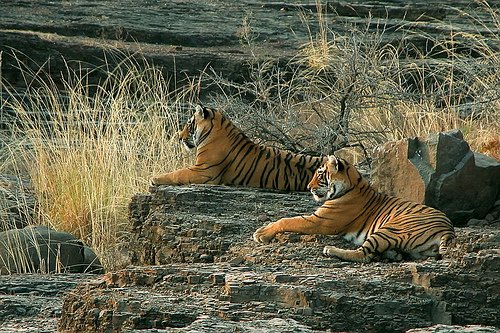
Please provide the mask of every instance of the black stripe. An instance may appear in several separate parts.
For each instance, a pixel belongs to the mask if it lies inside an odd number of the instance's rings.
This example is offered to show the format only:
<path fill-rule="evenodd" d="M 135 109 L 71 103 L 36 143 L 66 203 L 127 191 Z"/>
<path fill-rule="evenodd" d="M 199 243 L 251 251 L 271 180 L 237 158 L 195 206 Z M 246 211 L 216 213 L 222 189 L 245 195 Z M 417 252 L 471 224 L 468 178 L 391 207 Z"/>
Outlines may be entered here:
<path fill-rule="evenodd" d="M 261 147 L 256 157 L 254 155 L 253 161 L 243 178 L 243 181 L 245 185 L 249 183 L 254 175 L 259 163 L 260 161 L 261 163 L 261 158 L 264 151 Z"/>

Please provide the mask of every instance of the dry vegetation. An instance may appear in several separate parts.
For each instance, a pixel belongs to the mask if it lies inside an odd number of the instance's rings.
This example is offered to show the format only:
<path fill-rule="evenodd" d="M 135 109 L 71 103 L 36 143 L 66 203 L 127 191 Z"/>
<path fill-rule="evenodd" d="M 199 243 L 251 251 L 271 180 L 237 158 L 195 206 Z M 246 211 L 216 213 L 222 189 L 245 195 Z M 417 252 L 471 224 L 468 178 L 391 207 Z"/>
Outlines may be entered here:
<path fill-rule="evenodd" d="M 473 149 L 498 157 L 500 146 L 499 122 L 500 102 L 499 14 L 484 2 L 480 10 L 481 14 L 490 16 L 492 24 L 488 25 L 472 14 L 456 12 L 478 29 L 478 33 L 463 33 L 459 27 L 449 27 L 450 34 L 438 37 L 425 36 L 418 29 L 418 25 L 397 32 L 391 31 L 373 21 L 363 26 L 353 26 L 348 34 L 340 35 L 329 28 L 327 20 L 335 18 L 319 5 L 316 13 L 302 13 L 303 20 L 307 27 L 315 26 L 314 33 L 310 27 L 309 39 L 285 69 L 278 67 L 272 59 L 266 62 L 255 58 L 250 81 L 237 85 L 213 74 L 207 76 L 207 81 L 218 86 L 224 93 L 213 97 L 213 104 L 222 105 L 245 130 L 264 142 L 292 150 L 315 154 L 328 154 L 347 147 L 358 147 L 350 150 L 357 162 L 369 157 L 371 148 L 383 142 L 459 128 Z M 243 23 L 245 34 L 242 39 L 254 55 L 250 42 L 253 38 L 247 17 Z M 424 52 L 412 42 L 416 35 L 427 38 L 430 48 Z M 398 35 L 394 42 L 386 43 L 387 35 Z M 444 22 L 434 23 L 445 26 Z"/>
<path fill-rule="evenodd" d="M 68 72 L 62 90 L 42 71 L 35 73 L 23 66 L 24 74 L 33 81 L 28 82 L 28 89 L 21 95 L 8 87 L 3 87 L 11 97 L 3 101 L 5 107 L 15 112 L 20 121 L 14 126 L 3 156 L 3 171 L 12 170 L 20 174 L 28 173 L 34 187 L 40 207 L 40 215 L 34 223 L 42 223 L 71 233 L 87 242 L 103 260 L 103 264 L 109 269 L 120 264 L 117 260 L 120 246 L 127 241 L 127 206 L 132 194 L 147 189 L 150 174 L 162 172 L 165 168 L 175 168 L 183 163 L 183 156 L 174 136 L 179 123 L 179 108 L 189 96 L 180 91 L 170 92 L 164 89 L 167 84 L 159 70 L 144 63 L 140 64 L 129 56 L 117 67 L 108 72 L 106 81 L 96 86 L 86 85 L 86 77 L 74 72 Z"/>
<path fill-rule="evenodd" d="M 83 72 L 68 69 L 61 87 L 44 73 L 43 65 L 36 73 L 19 62 L 28 90 L 18 91 L 3 81 L 1 106 L 16 113 L 21 120 L 13 126 L 10 136 L 4 140 L 0 172 L 30 175 L 40 206 L 40 213 L 37 221 L 74 234 L 88 243 L 96 252 L 108 270 L 121 266 L 118 253 L 127 240 L 127 205 L 132 194 L 147 190 L 149 177 L 153 174 L 177 168 L 189 159 L 176 143 L 175 134 L 187 105 L 198 100 L 200 87 L 213 89 L 207 103 L 223 110 L 252 137 L 265 143 L 312 154 L 323 154 L 354 146 L 352 157 L 359 162 L 370 158 L 371 148 L 385 141 L 459 128 L 473 148 L 499 158 L 500 140 L 500 108 L 499 91 L 500 73 L 498 13 L 485 5 L 484 9 L 492 16 L 495 26 L 485 27 L 472 16 L 465 16 L 490 34 L 464 34 L 459 31 L 434 42 L 434 48 L 425 54 L 419 52 L 406 40 L 395 45 L 381 43 L 384 27 L 375 33 L 354 26 L 349 35 L 339 35 L 328 28 L 328 17 L 320 6 L 314 19 L 320 24 L 286 68 L 278 67 L 273 59 L 263 60 L 256 55 L 248 81 L 238 85 L 208 71 L 179 83 L 180 89 L 168 90 L 169 82 L 157 68 L 136 57 L 117 56 L 124 60 L 116 67 L 95 69 L 106 72 L 106 80 L 97 85 L 89 84 Z M 252 51 L 252 28 L 247 18 L 239 34 L 247 48 Z M 305 24 L 309 24 L 310 16 L 303 14 Z"/>

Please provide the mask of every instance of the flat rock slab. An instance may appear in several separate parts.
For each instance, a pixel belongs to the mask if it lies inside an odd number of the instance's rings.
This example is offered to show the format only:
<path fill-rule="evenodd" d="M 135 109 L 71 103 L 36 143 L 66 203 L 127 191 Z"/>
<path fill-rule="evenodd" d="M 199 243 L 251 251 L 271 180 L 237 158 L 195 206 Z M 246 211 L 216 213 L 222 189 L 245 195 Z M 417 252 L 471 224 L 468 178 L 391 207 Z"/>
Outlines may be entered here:
<path fill-rule="evenodd" d="M 264 224 L 285 216 L 291 216 L 314 211 L 318 205 L 309 193 L 300 193 L 286 194 L 277 192 L 222 186 L 211 186 L 195 185 L 177 187 L 163 186 L 151 188 L 152 193 L 138 194 L 133 197 L 129 206 L 129 218 L 133 235 L 130 255 L 133 265 L 153 265 L 184 262 L 225 262 L 229 260 L 237 260 L 246 253 L 237 253 L 236 249 L 229 251 L 233 245 L 239 246 L 250 240 L 254 231 Z M 300 240 L 298 235 L 286 235 L 286 239 Z M 315 236 L 304 236 L 305 239 L 316 240 Z"/>
<path fill-rule="evenodd" d="M 216 332 L 238 330 L 256 332 L 267 326 L 267 332 L 295 331 L 306 332 L 316 330 L 349 331 L 400 332 L 413 328 L 428 327 L 438 324 L 453 325 L 487 325 L 500 327 L 497 314 L 500 301 L 498 273 L 500 269 L 500 231 L 492 225 L 474 228 L 457 228 L 458 242 L 443 260 L 407 261 L 397 263 L 375 262 L 369 264 L 349 263 L 321 256 L 323 245 L 351 246 L 336 236 L 318 236 L 282 235 L 270 245 L 259 245 L 250 238 L 256 228 L 278 217 L 310 211 L 316 205 L 308 194 L 291 194 L 217 186 L 163 187 L 149 193 L 135 195 L 130 205 L 130 219 L 135 237 L 131 247 L 136 266 L 115 272 L 111 272 L 92 282 L 82 284 L 65 297 L 58 328 L 65 332 L 129 330 L 134 331 L 188 332 Z"/>
<path fill-rule="evenodd" d="M 91 281 L 96 278 L 93 274 L 23 274 L 21 275 L 0 275 L 0 333 L 25 332 L 53 332 L 57 331 L 57 320 L 60 314 L 64 294 L 76 287 L 79 283 Z"/>

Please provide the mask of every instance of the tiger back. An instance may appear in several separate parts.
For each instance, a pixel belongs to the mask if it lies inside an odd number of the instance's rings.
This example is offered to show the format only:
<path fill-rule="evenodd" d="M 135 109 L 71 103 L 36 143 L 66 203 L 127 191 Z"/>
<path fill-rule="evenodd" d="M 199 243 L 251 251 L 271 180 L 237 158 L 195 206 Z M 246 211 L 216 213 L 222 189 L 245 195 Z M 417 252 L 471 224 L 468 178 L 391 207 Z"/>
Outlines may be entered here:
<path fill-rule="evenodd" d="M 316 170 L 327 158 L 324 158 L 298 154 L 254 143 L 238 128 L 219 111 L 214 109 L 199 106 L 193 115 L 178 134 L 180 140 L 188 149 L 197 148 L 195 165 L 186 168 L 155 176 L 151 179 L 152 185 L 220 184 L 218 185 L 235 185 L 289 191 L 307 191 L 307 185 Z"/>
<path fill-rule="evenodd" d="M 327 245 L 322 252 L 326 255 L 338 257 L 343 260 L 361 262 L 369 262 L 377 255 L 397 260 L 406 255 L 413 259 L 429 257 L 440 258 L 455 236 L 453 225 L 446 215 L 440 211 L 422 204 L 407 201 L 377 192 L 360 174 L 355 167 L 344 160 L 330 156 L 323 166 L 316 171 L 308 186 L 315 199 L 324 203 L 313 214 L 282 219 L 255 230 L 254 241 L 268 243 L 277 233 L 292 232 L 311 234 L 340 235 L 360 246 L 354 250 L 347 250 Z"/>

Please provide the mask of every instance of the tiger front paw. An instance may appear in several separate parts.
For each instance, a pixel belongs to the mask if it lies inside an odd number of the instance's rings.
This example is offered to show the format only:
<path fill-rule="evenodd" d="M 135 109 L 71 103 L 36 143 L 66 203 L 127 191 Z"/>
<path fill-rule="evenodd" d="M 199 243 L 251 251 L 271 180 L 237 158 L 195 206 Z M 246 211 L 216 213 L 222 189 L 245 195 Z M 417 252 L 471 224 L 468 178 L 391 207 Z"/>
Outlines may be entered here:
<path fill-rule="evenodd" d="M 152 186 L 165 185 L 173 185 L 173 181 L 171 179 L 168 175 L 169 174 L 163 174 L 159 175 L 156 175 L 151 177 L 150 179 L 150 183 Z"/>
<path fill-rule="evenodd" d="M 151 186 L 155 186 L 159 185 L 158 182 L 158 178 L 153 176 L 153 177 L 150 178 L 150 184 Z"/>
<path fill-rule="evenodd" d="M 340 249 L 334 246 L 325 246 L 323 250 L 323 255 L 330 257 L 332 257 L 336 256 Z"/>
<path fill-rule="evenodd" d="M 274 238 L 275 234 L 272 230 L 271 224 L 266 226 L 265 226 L 258 229 L 254 232 L 253 237 L 254 240 L 259 243 L 268 243 Z"/>

